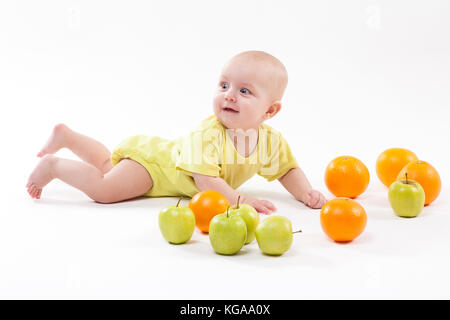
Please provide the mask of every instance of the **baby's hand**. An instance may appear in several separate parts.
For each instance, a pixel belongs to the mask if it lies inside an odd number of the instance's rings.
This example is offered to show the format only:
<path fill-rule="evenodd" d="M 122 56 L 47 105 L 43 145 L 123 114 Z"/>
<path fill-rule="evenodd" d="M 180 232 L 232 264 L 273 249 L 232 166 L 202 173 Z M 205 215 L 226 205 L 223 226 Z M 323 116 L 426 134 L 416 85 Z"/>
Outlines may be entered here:
<path fill-rule="evenodd" d="M 251 205 L 256 211 L 260 213 L 266 214 L 268 215 L 277 210 L 276 208 L 270 201 L 266 200 L 261 200 L 254 198 L 249 197 L 245 197 L 242 203 L 245 203 Z"/>
<path fill-rule="evenodd" d="M 323 194 L 316 190 L 311 190 L 305 194 L 303 203 L 308 206 L 314 209 L 318 209 L 322 207 L 327 201 L 323 195 Z"/>

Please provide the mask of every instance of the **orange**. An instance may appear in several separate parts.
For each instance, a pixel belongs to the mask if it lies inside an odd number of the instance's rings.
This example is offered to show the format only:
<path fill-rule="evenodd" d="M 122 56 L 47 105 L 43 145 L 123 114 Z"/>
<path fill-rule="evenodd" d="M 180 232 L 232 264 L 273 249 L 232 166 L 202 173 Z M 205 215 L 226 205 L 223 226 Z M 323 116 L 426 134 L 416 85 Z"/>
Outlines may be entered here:
<path fill-rule="evenodd" d="M 417 156 L 411 151 L 406 149 L 400 148 L 391 148 L 382 152 L 378 157 L 376 163 L 376 173 L 380 180 L 385 186 L 389 187 L 393 182 L 397 180 L 398 174 L 403 167 L 410 162 L 418 160 Z"/>
<path fill-rule="evenodd" d="M 342 197 L 338 197 L 327 202 L 322 207 L 320 215 L 321 226 L 326 235 L 335 241 L 340 242 L 347 242 L 353 240 L 363 232 L 365 228 L 367 220 L 367 216 L 363 207 L 357 202 L 351 199 Z"/>
<path fill-rule="evenodd" d="M 196 225 L 202 232 L 209 233 L 209 224 L 211 220 L 215 215 L 226 212 L 227 209 L 230 204 L 226 197 L 220 193 L 216 191 L 212 190 L 206 190 L 200 192 L 193 196 L 189 203 L 189 207 L 193 212 L 195 216 Z"/>
<path fill-rule="evenodd" d="M 332 160 L 327 166 L 325 174 L 325 183 L 330 192 L 339 197 L 355 198 L 364 192 L 369 184 L 370 176 L 368 169 L 359 159 L 351 156 L 341 156 Z"/>
<path fill-rule="evenodd" d="M 421 185 L 424 190 L 425 194 L 425 205 L 427 205 L 434 201 L 438 196 L 441 190 L 441 180 L 439 174 L 435 168 L 430 164 L 426 162 L 421 160 L 417 160 L 409 163 L 400 171 L 397 177 L 397 180 L 401 179 L 405 179 L 405 175 L 407 174 L 407 178 L 413 180 L 417 182 Z"/>

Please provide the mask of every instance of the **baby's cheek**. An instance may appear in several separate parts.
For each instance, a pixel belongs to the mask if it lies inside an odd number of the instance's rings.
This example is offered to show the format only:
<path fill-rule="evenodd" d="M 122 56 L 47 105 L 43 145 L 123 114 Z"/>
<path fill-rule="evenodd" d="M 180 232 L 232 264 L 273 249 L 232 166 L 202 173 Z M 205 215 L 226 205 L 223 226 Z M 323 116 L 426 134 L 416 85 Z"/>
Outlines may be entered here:
<path fill-rule="evenodd" d="M 252 125 L 256 124 L 261 117 L 260 113 L 255 110 L 247 109 L 245 109 L 241 114 L 241 119 L 247 123 L 252 124 Z"/>
<path fill-rule="evenodd" d="M 213 108 L 215 112 L 216 110 L 216 112 L 220 110 L 222 105 L 222 100 L 220 96 L 215 96 L 213 100 Z"/>

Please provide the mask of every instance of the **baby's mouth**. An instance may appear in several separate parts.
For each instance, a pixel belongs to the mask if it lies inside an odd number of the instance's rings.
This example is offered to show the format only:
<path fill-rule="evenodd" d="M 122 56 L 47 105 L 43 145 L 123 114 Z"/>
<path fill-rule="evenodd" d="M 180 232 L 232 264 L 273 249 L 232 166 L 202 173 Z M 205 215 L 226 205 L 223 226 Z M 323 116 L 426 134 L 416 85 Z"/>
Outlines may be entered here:
<path fill-rule="evenodd" d="M 224 109 L 223 107 L 223 111 L 233 113 L 239 113 L 239 111 L 235 109 L 229 107 L 225 107 Z"/>

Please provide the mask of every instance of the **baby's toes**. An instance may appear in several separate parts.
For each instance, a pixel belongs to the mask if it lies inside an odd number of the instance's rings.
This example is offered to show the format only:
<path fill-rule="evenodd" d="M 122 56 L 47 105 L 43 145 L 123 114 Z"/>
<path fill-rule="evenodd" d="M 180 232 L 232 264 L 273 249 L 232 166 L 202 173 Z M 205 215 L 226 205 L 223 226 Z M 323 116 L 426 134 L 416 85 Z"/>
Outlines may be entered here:
<path fill-rule="evenodd" d="M 32 194 L 31 194 L 33 198 L 36 198 L 36 195 L 39 190 L 35 185 L 32 191 Z"/>
<path fill-rule="evenodd" d="M 39 193 L 41 189 L 40 188 L 36 188 L 33 194 L 34 198 L 37 198 L 38 194 Z"/>
<path fill-rule="evenodd" d="M 35 190 L 37 190 L 37 189 L 36 185 L 32 184 L 28 189 L 29 196 L 30 195 L 33 199 L 34 195 Z"/>

